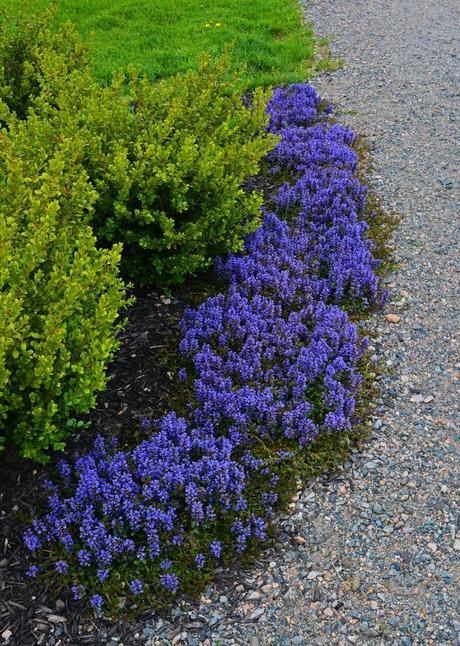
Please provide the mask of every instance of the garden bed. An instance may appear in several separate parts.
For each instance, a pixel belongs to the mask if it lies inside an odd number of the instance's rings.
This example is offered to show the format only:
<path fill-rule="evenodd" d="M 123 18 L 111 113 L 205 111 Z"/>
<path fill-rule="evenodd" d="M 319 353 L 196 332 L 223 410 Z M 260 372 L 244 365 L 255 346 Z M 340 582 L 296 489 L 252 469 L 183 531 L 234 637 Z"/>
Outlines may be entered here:
<path fill-rule="evenodd" d="M 156 84 L 136 76 L 118 77 L 104 89 L 92 78 L 87 51 L 70 25 L 52 35 L 46 20 L 37 31 L 33 23 L 19 22 L 17 41 L 2 33 L 5 67 L 2 143 L 5 176 L 1 235 L 5 243 L 1 315 L 6 323 L 1 367 L 3 436 L 19 446 L 23 455 L 51 465 L 33 468 L 8 447 L 3 459 L 0 528 L 4 558 L 0 558 L 0 633 L 8 644 L 106 643 L 114 634 L 128 643 L 136 638 L 133 617 L 172 605 L 177 595 L 196 595 L 213 576 L 235 577 L 224 569 L 250 561 L 276 532 L 273 521 L 301 480 L 331 468 L 346 457 L 362 426 L 371 375 L 361 321 L 386 300 L 378 278 L 383 272 L 389 226 L 363 181 L 366 154 L 359 138 L 340 124 L 312 87 L 302 83 L 276 89 L 272 97 L 260 90 L 243 101 L 236 77 L 231 76 L 228 51 L 219 61 L 203 60 L 199 72 Z M 133 306 L 118 273 L 120 254 L 123 275 L 137 284 L 170 285 L 166 294 L 137 287 Z M 27 43 L 24 65 L 12 66 L 20 42 Z M 104 369 L 118 345 L 122 344 L 108 371 L 110 379 L 105 391 Z M 124 302 L 129 306 L 124 328 L 116 318 Z M 189 279 L 213 264 L 216 271 Z M 63 461 L 51 449 L 65 449 Z"/>
<path fill-rule="evenodd" d="M 104 437 L 118 436 L 123 446 L 131 447 L 149 436 L 148 430 L 142 427 L 141 420 L 146 415 L 158 417 L 169 409 L 177 399 L 176 384 L 171 388 L 171 378 L 177 370 L 177 344 L 180 335 L 179 325 L 185 306 L 200 302 L 206 295 L 205 283 L 192 283 L 169 298 L 151 291 L 139 290 L 136 295 L 137 301 L 128 314 L 129 323 L 122 334 L 122 346 L 109 372 L 111 379 L 107 390 L 99 397 L 97 406 L 90 416 L 92 432 L 81 431 L 70 443 L 67 453 L 68 458 L 91 447 L 93 434 L 98 433 Z M 27 519 L 34 515 L 39 489 L 52 471 L 44 468 L 33 469 L 23 461 L 10 454 L 2 474 L 7 485 L 2 498 L 2 534 L 8 541 L 8 559 L 2 560 L 3 609 L 0 615 L 2 630 L 9 629 L 21 639 L 20 644 L 36 643 L 34 635 L 48 635 L 50 645 L 55 637 L 75 643 L 98 643 L 114 634 L 125 641 L 134 631 L 132 622 L 127 632 L 124 622 L 108 622 L 103 619 L 89 618 L 82 603 L 69 601 L 69 594 L 63 589 L 56 606 L 56 587 L 49 594 L 42 582 L 35 584 L 33 579 L 25 582 L 24 573 L 29 563 L 26 551 L 22 544 L 22 533 Z M 346 440 L 342 446 L 329 447 L 332 465 L 339 455 L 346 457 Z M 271 184 L 271 181 L 259 180 L 259 184 Z M 207 291 L 213 285 L 207 279 Z M 325 469 L 320 460 L 316 467 Z M 59 622 L 64 615 L 66 622 Z"/>

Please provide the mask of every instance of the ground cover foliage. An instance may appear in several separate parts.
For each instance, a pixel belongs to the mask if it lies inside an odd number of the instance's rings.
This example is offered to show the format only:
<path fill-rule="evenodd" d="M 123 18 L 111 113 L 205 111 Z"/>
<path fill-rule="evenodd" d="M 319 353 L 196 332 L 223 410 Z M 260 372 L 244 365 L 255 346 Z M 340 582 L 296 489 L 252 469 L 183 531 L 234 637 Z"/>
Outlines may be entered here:
<path fill-rule="evenodd" d="M 247 237 L 243 252 L 220 259 L 216 269 L 228 288 L 188 311 L 183 319 L 181 350 L 184 362 L 177 375 L 189 396 L 185 406 L 156 420 L 146 419 L 141 423 L 152 436 L 131 449 L 98 438 L 92 450 L 73 462 L 61 461 L 57 481 L 49 484 L 48 512 L 36 519 L 24 537 L 36 560 L 29 573 L 33 576 L 47 575 L 69 583 L 75 598 L 86 597 L 94 608 L 114 613 L 134 603 L 137 608 L 167 599 L 179 591 L 196 589 L 211 573 L 217 561 L 244 555 L 256 542 L 264 540 L 280 497 L 309 460 L 309 448 L 314 442 L 319 451 L 335 457 L 345 451 L 348 434 L 359 416 L 356 405 L 365 376 L 365 341 L 354 322 L 384 299 L 377 277 L 382 268 L 369 233 L 382 214 L 369 208 L 366 187 L 359 178 L 357 139 L 351 131 L 337 123 L 311 86 L 303 84 L 276 90 L 268 105 L 269 129 L 281 139 L 267 160 L 277 188 L 266 202 L 261 227 Z"/>
<path fill-rule="evenodd" d="M 139 0 L 134 4 L 126 0 L 56 0 L 55 4 L 58 9 L 55 23 L 71 20 L 85 38 L 92 38 L 94 51 L 92 66 L 99 81 L 109 82 L 114 69 L 127 70 L 130 64 L 138 65 L 152 79 L 163 78 L 196 68 L 198 57 L 205 51 L 216 57 L 227 42 L 235 42 L 231 68 L 236 71 L 245 65 L 245 78 L 252 88 L 274 84 L 299 81 L 311 76 L 313 71 L 331 66 L 326 58 L 318 59 L 315 50 L 316 43 L 311 25 L 305 24 L 300 4 L 295 0 L 198 0 Z M 0 8 L 16 16 L 24 6 L 19 0 L 0 0 Z M 25 5 L 26 14 L 43 11 L 49 4 L 49 0 L 32 0 Z"/>

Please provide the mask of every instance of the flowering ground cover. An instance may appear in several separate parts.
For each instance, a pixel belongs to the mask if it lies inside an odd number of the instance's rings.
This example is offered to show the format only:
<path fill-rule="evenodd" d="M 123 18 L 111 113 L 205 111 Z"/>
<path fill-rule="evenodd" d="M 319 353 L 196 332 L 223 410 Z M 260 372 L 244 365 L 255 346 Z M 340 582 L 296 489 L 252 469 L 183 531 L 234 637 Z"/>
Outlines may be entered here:
<path fill-rule="evenodd" d="M 252 87 L 303 80 L 309 77 L 312 69 L 329 65 L 328 61 L 317 62 L 314 55 L 315 43 L 312 27 L 305 25 L 300 6 L 296 0 L 177 0 L 139 0 L 135 3 L 125 0 L 57 0 L 58 20 L 72 20 L 85 37 L 92 36 L 94 43 L 94 69 L 97 77 L 102 80 L 110 79 L 114 69 L 122 68 L 126 70 L 129 65 L 140 66 L 152 78 L 166 77 L 195 67 L 198 57 L 205 51 L 216 56 L 227 42 L 235 42 L 233 62 L 236 70 L 246 65 L 246 79 Z M 22 4 L 16 0 L 0 0 L 0 9 L 17 12 Z M 35 0 L 28 4 L 27 10 L 40 12 L 50 5 L 49 0 Z"/>
<path fill-rule="evenodd" d="M 157 420 L 144 418 L 142 425 L 147 438 L 130 449 L 99 437 L 90 451 L 73 461 L 60 461 L 56 483 L 49 482 L 48 506 L 27 531 L 24 538 L 34 558 L 29 573 L 33 577 L 47 575 L 70 582 L 74 598 L 85 597 L 94 608 L 114 611 L 129 598 L 139 606 L 194 587 L 212 573 L 216 561 L 249 551 L 256 542 L 264 540 L 287 474 L 317 438 L 338 436 L 349 431 L 356 420 L 356 402 L 363 379 L 361 368 L 366 346 L 355 321 L 361 313 L 379 305 L 384 297 L 378 283 L 379 262 L 369 233 L 375 214 L 368 208 L 366 188 L 360 180 L 355 135 L 337 123 L 311 86 L 303 84 L 276 90 L 269 104 L 270 129 L 281 137 L 267 164 L 277 187 L 266 203 L 262 227 L 248 237 L 243 253 L 218 260 L 217 273 L 228 285 L 223 291 L 184 313 L 180 348 L 184 363 L 176 375 L 189 395 L 185 405 Z"/>

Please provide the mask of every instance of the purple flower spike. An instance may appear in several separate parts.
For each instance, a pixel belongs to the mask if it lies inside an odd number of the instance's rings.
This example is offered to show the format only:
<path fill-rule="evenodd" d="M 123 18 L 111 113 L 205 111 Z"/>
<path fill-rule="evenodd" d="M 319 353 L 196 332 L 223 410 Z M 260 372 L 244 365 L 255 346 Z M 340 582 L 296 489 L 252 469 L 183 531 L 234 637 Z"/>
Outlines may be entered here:
<path fill-rule="evenodd" d="M 137 596 L 143 593 L 143 586 L 142 582 L 138 579 L 135 579 L 130 582 L 130 588 L 133 595 Z"/>
<path fill-rule="evenodd" d="M 61 560 L 57 560 L 55 564 L 55 568 L 58 573 L 64 574 L 68 572 L 68 570 L 69 566 L 67 562 Z"/>
<path fill-rule="evenodd" d="M 214 557 L 216 558 L 220 558 L 222 550 L 221 543 L 218 541 L 213 541 L 210 545 L 210 550 Z"/>
<path fill-rule="evenodd" d="M 175 594 L 177 591 L 179 585 L 179 581 L 177 575 L 168 573 L 160 576 L 160 581 L 164 588 L 169 592 Z"/>
<path fill-rule="evenodd" d="M 90 600 L 90 605 L 97 610 L 100 610 L 102 606 L 102 596 L 99 594 L 95 594 Z"/>

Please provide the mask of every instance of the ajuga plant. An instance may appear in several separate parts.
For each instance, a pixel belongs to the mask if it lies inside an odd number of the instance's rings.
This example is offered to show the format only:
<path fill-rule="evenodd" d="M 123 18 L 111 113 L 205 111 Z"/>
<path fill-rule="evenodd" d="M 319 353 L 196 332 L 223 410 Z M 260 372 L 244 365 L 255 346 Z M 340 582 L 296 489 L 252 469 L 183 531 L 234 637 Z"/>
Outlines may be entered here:
<path fill-rule="evenodd" d="M 121 246 L 117 245 L 107 249 L 98 249 L 89 222 L 96 195 L 81 164 L 81 142 L 76 138 L 55 137 L 53 127 L 47 120 L 31 115 L 24 122 L 13 118 L 3 103 L 3 115 L 9 126 L 0 130 L 0 320 L 0 435 L 17 445 L 25 457 L 46 462 L 48 449 L 62 449 L 69 429 L 67 422 L 73 414 L 85 412 L 94 404 L 95 392 L 105 386 L 105 368 L 117 347 L 116 337 L 118 312 L 124 301 L 124 286 L 118 274 Z"/>

